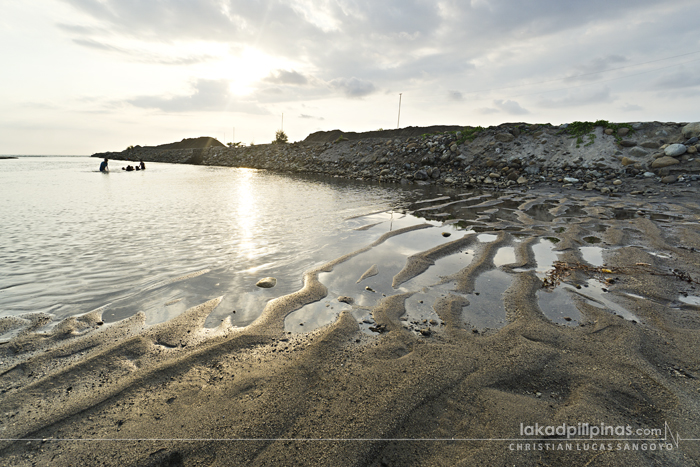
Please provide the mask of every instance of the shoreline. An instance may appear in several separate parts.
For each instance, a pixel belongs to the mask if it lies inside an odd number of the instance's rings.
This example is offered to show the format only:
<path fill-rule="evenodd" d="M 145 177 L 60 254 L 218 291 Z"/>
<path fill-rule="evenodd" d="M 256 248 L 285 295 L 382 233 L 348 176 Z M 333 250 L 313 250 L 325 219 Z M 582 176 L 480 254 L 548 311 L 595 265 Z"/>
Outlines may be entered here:
<path fill-rule="evenodd" d="M 645 122 L 616 124 L 607 122 L 599 126 L 575 123 L 562 125 L 510 123 L 488 128 L 458 127 L 454 126 L 415 128 L 358 133 L 343 133 L 338 130 L 314 133 L 303 141 L 289 144 L 267 144 L 235 148 L 215 147 L 176 149 L 137 146 L 121 152 L 96 153 L 92 156 L 134 161 L 179 163 L 264 169 L 279 172 L 312 174 L 386 183 L 448 186 L 458 189 L 492 189 L 548 187 L 563 187 L 608 194 L 623 193 L 642 194 L 659 186 L 697 183 L 700 179 L 700 160 L 697 156 L 700 124 Z"/>
<path fill-rule="evenodd" d="M 405 257 L 405 266 L 393 280 L 406 283 L 445 259 L 471 251 L 467 267 L 457 269 L 440 285 L 385 296 L 369 311 L 381 332 L 366 333 L 348 310 L 333 323 L 305 334 L 284 331 L 284 318 L 307 303 L 335 299 L 319 278 L 391 241 L 400 241 L 414 231 L 441 233 L 440 228 L 394 231 L 373 244 L 305 272 L 301 289 L 268 303 L 261 317 L 245 328 L 203 328 L 204 321 L 222 299 L 215 297 L 168 322 L 146 327 L 143 313 L 106 326 L 97 312 L 66 320 L 48 334 L 29 331 L 0 346 L 0 431 L 0 465 L 372 465 L 696 465 L 700 460 L 700 430 L 700 359 L 696 351 L 700 336 L 700 261 L 700 211 L 697 184 L 662 184 L 659 195 L 630 196 L 544 183 L 526 190 L 514 184 L 500 195 L 467 197 L 467 187 L 420 204 L 431 209 L 425 218 L 445 220 L 470 214 L 464 235 L 452 234 L 445 244 Z M 511 438 L 530 446 L 542 443 L 540 435 L 520 435 L 522 426 L 590 425 L 670 430 L 686 440 L 663 442 L 665 449 L 607 449 L 609 436 L 589 440 L 598 450 L 510 450 Z M 465 316 L 496 283 L 481 282 L 486 272 L 498 270 L 512 279 L 500 297 L 507 319 L 500 329 L 482 330 L 465 322 Z M 541 246 L 548 237 L 558 259 L 572 266 L 551 291 L 543 287 Z M 553 323 L 542 304 L 564 290 L 580 313 L 575 325 Z M 411 306 L 435 296 L 429 302 L 440 322 L 409 325 L 402 319 Z M 380 273 L 356 285 L 354 276 L 342 293 L 357 298 L 383 279 L 381 266 Z M 585 248 L 599 246 L 605 267 L 585 268 L 574 265 L 589 265 Z M 512 247 L 513 260 L 497 266 L 497 252 Z M 624 319 L 615 305 L 633 314 Z M 647 448 L 661 437 L 649 435 Z M 546 442 L 566 442 L 555 437 Z"/>

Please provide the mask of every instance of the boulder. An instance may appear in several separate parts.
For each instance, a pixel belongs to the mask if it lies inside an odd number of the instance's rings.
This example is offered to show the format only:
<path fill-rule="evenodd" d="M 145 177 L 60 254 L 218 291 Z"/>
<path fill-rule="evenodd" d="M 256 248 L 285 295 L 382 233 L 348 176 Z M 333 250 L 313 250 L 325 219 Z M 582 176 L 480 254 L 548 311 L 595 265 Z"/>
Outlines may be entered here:
<path fill-rule="evenodd" d="M 629 156 L 634 157 L 643 157 L 648 155 L 648 152 L 643 149 L 640 147 L 632 147 L 629 151 Z"/>
<path fill-rule="evenodd" d="M 672 157 L 666 156 L 657 159 L 652 162 L 651 167 L 652 168 L 660 168 L 667 167 L 673 165 L 679 164 L 678 160 Z"/>
<path fill-rule="evenodd" d="M 695 123 L 690 123 L 686 125 L 682 128 L 682 133 L 685 138 L 700 137 L 700 122 L 693 122 Z"/>
<path fill-rule="evenodd" d="M 617 134 L 621 137 L 622 137 L 626 136 L 629 132 L 629 128 L 625 127 L 622 127 L 617 130 Z"/>
<path fill-rule="evenodd" d="M 665 155 L 671 157 L 675 157 L 679 156 L 683 154 L 687 151 L 687 147 L 683 144 L 670 144 L 669 146 L 664 149 L 664 151 Z"/>
<path fill-rule="evenodd" d="M 623 147 L 633 147 L 637 145 L 638 144 L 634 141 L 628 140 L 621 140 L 619 144 Z"/>
<path fill-rule="evenodd" d="M 424 180 L 428 180 L 429 177 L 426 171 L 424 170 L 419 170 L 415 172 L 414 177 L 415 180 L 423 181 Z"/>
<path fill-rule="evenodd" d="M 677 181 L 677 177 L 674 175 L 667 175 L 661 179 L 661 182 L 664 183 L 668 184 L 670 183 L 674 183 Z"/>
<path fill-rule="evenodd" d="M 495 135 L 496 142 L 497 141 L 506 143 L 511 142 L 516 138 L 511 134 L 509 133 L 499 133 Z"/>

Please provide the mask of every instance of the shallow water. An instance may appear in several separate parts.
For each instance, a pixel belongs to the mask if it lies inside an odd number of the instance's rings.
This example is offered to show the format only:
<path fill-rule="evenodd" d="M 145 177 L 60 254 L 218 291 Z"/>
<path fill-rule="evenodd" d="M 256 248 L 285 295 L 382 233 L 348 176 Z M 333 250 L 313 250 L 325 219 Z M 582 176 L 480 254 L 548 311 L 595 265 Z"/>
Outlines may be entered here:
<path fill-rule="evenodd" d="M 100 160 L 86 157 L 26 157 L 0 161 L 2 235 L 0 239 L 0 317 L 32 312 L 47 312 L 59 319 L 103 308 L 103 319 L 109 323 L 145 310 L 149 324 L 170 319 L 188 308 L 219 295 L 225 298 L 210 318 L 211 325 L 229 315 L 236 325 L 246 325 L 256 318 L 268 300 L 298 290 L 303 271 L 355 248 L 380 231 L 354 231 L 373 216 L 359 220 L 346 218 L 400 206 L 407 192 L 373 185 L 284 176 L 258 170 L 149 163 L 146 171 L 126 173 L 119 168 L 126 162 L 110 161 L 111 174 L 98 173 Z M 255 281 L 269 275 L 279 279 L 274 289 L 259 289 Z M 394 228 L 403 222 L 396 216 Z"/>
<path fill-rule="evenodd" d="M 534 274 L 543 280 L 557 261 L 571 224 L 590 226 L 592 216 L 625 221 L 642 216 L 636 207 L 608 206 L 604 200 L 589 201 L 534 194 L 461 192 L 433 187 L 367 184 L 353 181 L 291 176 L 246 169 L 160 164 L 149 164 L 146 172 L 121 172 L 119 161 L 112 161 L 112 174 L 97 173 L 98 159 L 75 158 L 26 158 L 2 162 L 0 176 L 4 200 L 0 212 L 4 221 L 0 247 L 0 318 L 41 312 L 30 319 L 42 324 L 100 309 L 104 322 L 115 322 L 144 310 L 147 324 L 164 322 L 214 297 L 223 297 L 205 323 L 211 328 L 228 319 L 235 326 L 245 326 L 257 318 L 269 300 L 301 290 L 304 273 L 368 246 L 388 232 L 423 224 L 424 228 L 405 231 L 339 262 L 328 272 L 318 272 L 318 280 L 329 290 L 325 298 L 289 312 L 283 325 L 288 332 L 306 332 L 335 321 L 341 311 L 349 310 L 366 333 L 375 325 L 373 310 L 384 297 L 406 293 L 404 324 L 415 332 L 426 323 L 438 329 L 443 324 L 434 307 L 449 295 L 464 298 L 460 326 L 478 329 L 497 329 L 508 323 L 503 295 L 519 274 Z M 564 282 L 553 290 L 540 290 L 536 295 L 543 316 L 557 325 L 578 325 L 588 320 L 578 306 L 581 302 L 640 323 L 639 317 L 616 302 L 604 286 L 591 278 L 581 290 Z M 609 250 L 602 238 L 582 234 L 577 247 L 579 257 L 594 267 L 602 267 Z M 457 249 L 425 258 L 429 250 L 464 238 Z M 266 276 L 277 277 L 277 285 L 269 290 L 256 287 L 255 282 Z M 407 273 L 411 258 L 423 265 L 413 273 Z M 643 216 L 657 222 L 655 213 L 647 210 Z M 665 259 L 669 255 L 649 249 L 649 253 Z M 606 232 L 608 225 L 597 224 L 596 232 Z M 337 300 L 341 296 L 351 297 L 350 303 Z"/>

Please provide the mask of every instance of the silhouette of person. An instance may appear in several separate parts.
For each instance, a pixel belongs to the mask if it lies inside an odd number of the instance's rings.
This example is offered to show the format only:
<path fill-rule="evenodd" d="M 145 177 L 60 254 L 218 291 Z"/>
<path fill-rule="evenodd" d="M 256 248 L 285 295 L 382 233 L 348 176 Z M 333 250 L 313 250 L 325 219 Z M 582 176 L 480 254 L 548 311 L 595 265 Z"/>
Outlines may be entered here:
<path fill-rule="evenodd" d="M 104 158 L 103 162 L 100 165 L 99 171 L 106 173 L 109 172 L 108 162 L 108 158 Z"/>

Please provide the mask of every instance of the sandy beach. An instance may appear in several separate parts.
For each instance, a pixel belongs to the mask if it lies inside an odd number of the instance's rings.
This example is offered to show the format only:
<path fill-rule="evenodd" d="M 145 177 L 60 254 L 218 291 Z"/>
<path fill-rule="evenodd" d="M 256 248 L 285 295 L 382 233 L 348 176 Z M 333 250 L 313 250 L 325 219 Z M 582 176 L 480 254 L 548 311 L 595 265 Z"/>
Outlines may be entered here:
<path fill-rule="evenodd" d="M 700 459 L 699 442 L 680 439 L 697 438 L 700 431 L 698 332 L 700 325 L 696 287 L 700 271 L 696 257 L 700 244 L 696 190 L 686 190 L 661 197 L 611 198 L 565 190 L 512 195 L 522 211 L 534 213 L 529 207 L 552 203 L 550 222 L 520 218 L 519 240 L 500 224 L 492 223 L 495 241 L 478 245 L 472 264 L 452 276 L 454 294 L 447 294 L 432 305 L 441 320 L 426 333 L 417 332 L 400 319 L 411 293 L 386 297 L 370 312 L 384 333 L 364 333 L 348 311 L 334 323 L 307 334 L 284 332 L 284 317 L 301 306 L 324 298 L 327 290 L 318 280 L 318 275 L 354 258 L 352 253 L 306 273 L 302 290 L 269 303 L 261 317 L 247 328 L 203 329 L 204 319 L 220 303 L 217 297 L 168 322 L 147 328 L 143 313 L 107 327 L 96 313 L 66 320 L 49 335 L 26 331 L 2 346 L 2 465 L 564 465 L 696 465 Z M 586 264 L 581 255 L 584 236 L 596 235 L 605 247 L 605 267 L 570 268 L 558 285 L 586 289 L 591 281 L 603 284 L 609 300 L 635 315 L 627 320 L 584 294 L 576 301 L 580 316 L 576 327 L 552 323 L 538 306 L 538 294 L 547 293 L 535 270 L 534 240 L 556 234 L 558 257 L 569 265 Z M 508 323 L 500 329 L 476 329 L 463 321 L 464 294 L 475 294 L 475 278 L 492 268 L 496 248 L 512 244 L 516 261 L 499 267 L 515 276 L 502 298 Z M 474 232 L 407 260 L 402 281 L 424 271 L 422 264 L 456 252 L 473 240 Z M 612 426 L 634 431 L 616 436 L 526 434 L 534 426 Z M 581 209 L 577 222 L 556 223 L 556 206 Z M 365 248 L 365 252 L 404 232 L 395 230 Z"/>
<path fill-rule="evenodd" d="M 455 465 L 688 466 L 700 464 L 700 358 L 697 352 L 700 337 L 699 186 L 680 174 L 672 184 L 642 175 L 643 165 L 621 183 L 585 187 L 586 180 L 557 182 L 554 175 L 538 184 L 505 183 L 493 192 L 468 190 L 472 182 L 447 183 L 443 197 L 424 201 L 412 214 L 461 229 L 451 234 L 431 223 L 393 229 L 362 248 L 307 271 L 300 290 L 268 302 L 261 316 L 248 327 L 235 328 L 226 319 L 215 329 L 203 324 L 222 299 L 216 296 L 168 322 L 147 327 L 144 312 L 115 323 L 105 324 L 99 311 L 67 319 L 48 333 L 38 331 L 44 322 L 4 317 L 3 330 L 17 329 L 15 337 L 0 344 L 0 466 L 132 465 L 136 466 L 253 465 L 451 466 Z M 419 233 L 442 238 L 420 252 L 406 255 L 400 273 L 388 275 L 381 263 L 369 270 L 358 260 Z M 319 302 L 347 306 L 335 322 L 309 332 L 289 331 L 284 319 L 304 305 Z M 432 270 L 467 254 L 468 264 L 425 284 L 414 282 Z M 414 320 L 409 310 L 420 306 L 431 308 L 436 319 Z M 363 295 L 382 293 L 375 306 L 362 308 Z M 371 330 L 354 312 L 368 313 Z M 481 322 L 490 314 L 503 313 L 499 320 Z M 334 279 L 332 293 L 320 277 Z M 346 278 L 331 275 L 347 267 Z M 690 167 L 693 157 L 678 164 Z"/>

